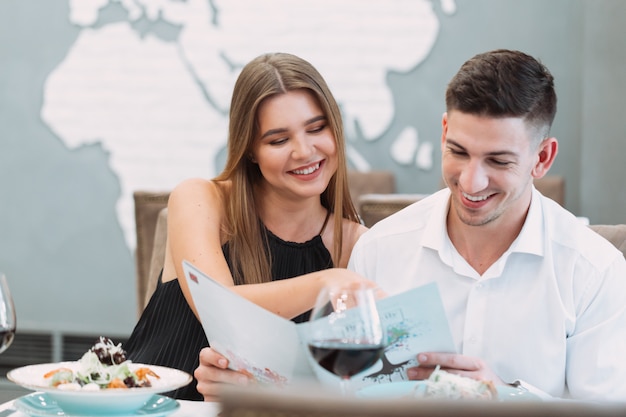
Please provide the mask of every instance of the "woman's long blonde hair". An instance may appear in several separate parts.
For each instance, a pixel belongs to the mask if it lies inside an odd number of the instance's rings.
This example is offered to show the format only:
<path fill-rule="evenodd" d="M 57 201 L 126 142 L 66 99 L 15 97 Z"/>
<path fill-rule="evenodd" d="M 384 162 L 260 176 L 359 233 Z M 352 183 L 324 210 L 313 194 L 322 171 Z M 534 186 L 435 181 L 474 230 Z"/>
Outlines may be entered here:
<path fill-rule="evenodd" d="M 225 198 L 229 251 L 234 282 L 238 284 L 258 283 L 271 281 L 271 262 L 255 199 L 254 187 L 262 178 L 259 168 L 248 158 L 259 129 L 257 117 L 258 109 L 265 98 L 297 89 L 306 89 L 313 93 L 327 118 L 329 126 L 335 137 L 338 163 L 337 168 L 321 198 L 321 204 L 334 214 L 334 243 L 331 253 L 335 262 L 342 258 L 343 218 L 358 222 L 358 215 L 350 197 L 348 186 L 345 145 L 342 120 L 339 107 L 322 76 L 310 63 L 294 55 L 283 53 L 271 53 L 259 56 L 246 65 L 236 81 L 230 106 L 227 162 L 223 171 L 213 181 L 230 181 L 232 185 L 230 196 Z"/>

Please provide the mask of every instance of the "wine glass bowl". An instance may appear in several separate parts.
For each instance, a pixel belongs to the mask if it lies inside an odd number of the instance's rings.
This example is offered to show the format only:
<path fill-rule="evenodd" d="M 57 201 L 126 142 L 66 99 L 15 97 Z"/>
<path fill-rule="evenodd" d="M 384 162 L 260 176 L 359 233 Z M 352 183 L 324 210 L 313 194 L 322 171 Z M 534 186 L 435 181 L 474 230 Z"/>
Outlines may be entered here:
<path fill-rule="evenodd" d="M 325 287 L 319 295 L 310 316 L 307 345 L 312 358 L 319 366 L 337 376 L 341 379 L 342 390 L 345 394 L 347 381 L 352 377 L 368 369 L 378 361 L 384 349 L 383 332 L 376 305 L 375 289 L 361 287 L 337 287 Z"/>
<path fill-rule="evenodd" d="M 9 288 L 7 280 L 5 275 L 0 273 L 0 354 L 6 350 L 11 344 L 13 340 L 16 328 L 16 318 L 14 304 Z"/>

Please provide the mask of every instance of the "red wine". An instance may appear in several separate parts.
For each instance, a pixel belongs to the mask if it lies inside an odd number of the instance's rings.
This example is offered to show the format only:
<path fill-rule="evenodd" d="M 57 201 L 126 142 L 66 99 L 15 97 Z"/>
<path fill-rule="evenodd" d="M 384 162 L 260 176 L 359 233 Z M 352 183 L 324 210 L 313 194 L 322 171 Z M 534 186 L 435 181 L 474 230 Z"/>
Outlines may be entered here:
<path fill-rule="evenodd" d="M 5 349 L 9 347 L 12 342 L 14 337 L 15 329 L 10 329 L 8 330 L 0 330 L 0 353 L 4 351 Z"/>
<path fill-rule="evenodd" d="M 383 352 L 385 346 L 365 343 L 361 344 L 355 343 L 343 343 L 339 340 L 328 340 L 309 343 L 309 349 L 316 362 L 325 369 L 338 376 L 344 378 L 349 378 L 370 367 L 375 364 Z"/>

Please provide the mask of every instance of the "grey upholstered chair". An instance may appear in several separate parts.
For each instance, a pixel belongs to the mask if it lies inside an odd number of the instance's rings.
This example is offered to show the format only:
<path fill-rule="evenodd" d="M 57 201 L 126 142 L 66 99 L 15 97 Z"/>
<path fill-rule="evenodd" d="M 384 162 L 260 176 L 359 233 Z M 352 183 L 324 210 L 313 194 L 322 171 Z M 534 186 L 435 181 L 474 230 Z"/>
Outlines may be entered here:
<path fill-rule="evenodd" d="M 565 208 L 565 181 L 563 177 L 558 175 L 547 175 L 542 178 L 534 180 L 534 185 L 543 195 L 552 199 L 558 203 Z"/>
<path fill-rule="evenodd" d="M 617 224 L 615 225 L 589 225 L 592 229 L 607 239 L 623 253 L 626 259 L 626 224 Z"/>
<path fill-rule="evenodd" d="M 371 227 L 377 222 L 390 215 L 427 196 L 429 194 L 405 194 L 401 193 L 387 194 L 382 194 L 373 193 L 360 195 L 357 205 L 357 209 L 365 226 Z"/>
<path fill-rule="evenodd" d="M 137 309 L 139 315 L 141 314 L 154 288 L 154 285 L 151 292 L 148 289 L 152 277 L 154 281 L 155 286 L 156 280 L 151 271 L 151 264 L 155 245 L 160 248 L 164 254 L 164 250 L 165 240 L 160 237 L 155 237 L 155 231 L 157 227 L 157 221 L 162 210 L 166 209 L 169 196 L 169 192 L 165 191 L 161 192 L 138 191 L 134 192 L 136 235 L 137 244 L 135 253 L 136 271 Z M 162 261 L 157 272 L 157 275 L 164 262 Z M 166 233 L 165 229 L 162 233 Z"/>
<path fill-rule="evenodd" d="M 366 172 L 362 172 L 351 170 L 348 173 L 348 183 L 351 196 L 354 203 L 358 211 L 358 202 L 361 195 L 370 193 L 387 194 L 396 193 L 396 187 L 395 176 L 392 171 L 382 170 L 374 170 Z"/>

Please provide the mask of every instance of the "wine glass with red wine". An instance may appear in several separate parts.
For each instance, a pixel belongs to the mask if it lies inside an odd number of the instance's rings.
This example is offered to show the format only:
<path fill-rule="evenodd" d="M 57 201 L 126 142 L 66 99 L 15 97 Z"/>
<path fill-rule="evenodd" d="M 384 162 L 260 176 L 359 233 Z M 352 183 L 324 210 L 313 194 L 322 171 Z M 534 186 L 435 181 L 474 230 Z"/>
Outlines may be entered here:
<path fill-rule="evenodd" d="M 0 353 L 4 352 L 11 344 L 13 340 L 16 328 L 16 317 L 14 305 L 9 289 L 7 280 L 4 274 L 0 274 Z"/>
<path fill-rule="evenodd" d="M 310 317 L 307 340 L 309 351 L 314 361 L 327 371 L 339 377 L 343 395 L 348 393 L 348 382 L 350 378 L 369 368 L 379 360 L 384 350 L 384 344 L 382 327 L 376 304 L 376 293 L 374 289 L 357 286 L 350 287 L 332 286 L 323 289 L 318 296 Z"/>

